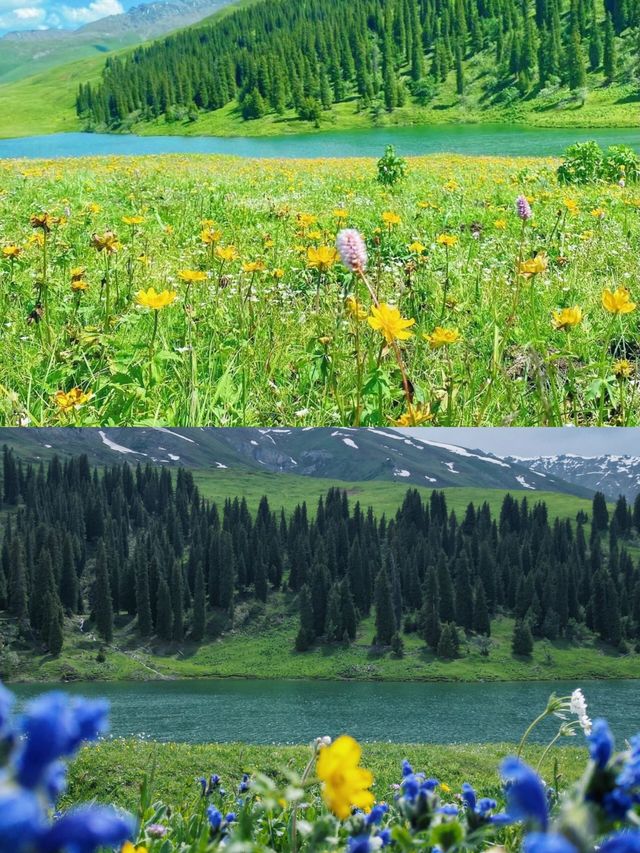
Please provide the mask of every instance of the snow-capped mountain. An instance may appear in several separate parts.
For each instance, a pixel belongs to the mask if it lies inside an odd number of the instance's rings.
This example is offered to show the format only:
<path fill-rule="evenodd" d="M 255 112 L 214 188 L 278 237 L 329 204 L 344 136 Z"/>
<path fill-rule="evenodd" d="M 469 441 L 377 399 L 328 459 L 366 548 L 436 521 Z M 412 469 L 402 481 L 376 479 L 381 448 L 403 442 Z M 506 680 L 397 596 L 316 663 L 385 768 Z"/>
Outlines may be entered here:
<path fill-rule="evenodd" d="M 633 500 L 640 491 L 640 456 L 618 455 L 586 457 L 570 454 L 559 455 L 533 458 L 505 457 L 504 461 L 526 467 L 535 474 L 558 478 L 593 491 L 600 491 L 613 501 L 622 495 Z"/>
<path fill-rule="evenodd" d="M 20 455 L 30 459 L 45 458 L 55 453 L 62 455 L 86 453 L 94 464 L 111 464 L 120 460 L 211 470 L 234 469 L 240 472 L 261 471 L 327 478 L 351 482 L 379 480 L 436 488 L 465 487 L 524 491 L 534 496 L 536 491 L 550 491 L 591 497 L 589 487 L 567 482 L 559 476 L 538 471 L 514 461 L 503 460 L 485 452 L 429 440 L 399 430 L 378 428 L 295 428 L 285 429 L 236 428 L 222 429 L 202 428 L 182 429 L 140 428 L 130 429 L 45 428 L 0 431 L 0 443 L 13 444 Z"/>

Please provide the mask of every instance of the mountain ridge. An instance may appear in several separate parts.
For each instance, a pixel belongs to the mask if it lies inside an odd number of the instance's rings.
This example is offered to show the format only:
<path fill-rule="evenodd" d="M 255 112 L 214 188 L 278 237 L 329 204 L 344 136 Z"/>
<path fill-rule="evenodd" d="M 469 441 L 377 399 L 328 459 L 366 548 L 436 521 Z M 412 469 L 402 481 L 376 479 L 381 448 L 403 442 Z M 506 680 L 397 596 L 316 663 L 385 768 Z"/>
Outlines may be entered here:
<path fill-rule="evenodd" d="M 585 486 L 593 491 L 600 491 L 608 498 L 615 500 L 621 495 L 633 499 L 640 491 L 640 456 L 625 454 L 581 455 L 569 453 L 536 457 L 521 457 L 509 456 L 504 459 L 526 467 L 533 473 L 543 473 L 562 478 L 568 482 Z"/>

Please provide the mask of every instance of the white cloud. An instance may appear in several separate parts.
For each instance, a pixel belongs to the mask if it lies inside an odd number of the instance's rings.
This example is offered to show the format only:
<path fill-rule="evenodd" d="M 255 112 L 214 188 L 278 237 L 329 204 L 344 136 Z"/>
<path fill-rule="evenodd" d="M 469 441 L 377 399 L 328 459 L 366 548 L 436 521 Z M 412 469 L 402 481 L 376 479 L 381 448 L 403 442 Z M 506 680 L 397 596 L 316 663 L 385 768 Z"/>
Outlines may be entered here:
<path fill-rule="evenodd" d="M 45 10 L 34 7 L 24 7 L 16 9 L 14 14 L 18 20 L 27 21 L 39 21 L 43 19 L 45 15 Z"/>
<path fill-rule="evenodd" d="M 24 0 L 0 0 L 0 13 L 10 13 L 15 11 L 13 10 L 19 10 L 25 7 Z M 31 0 L 30 7 L 40 6 L 44 5 L 44 0 Z"/>
<path fill-rule="evenodd" d="M 67 22 L 74 24 L 83 24 L 92 22 L 111 15 L 115 15 L 124 13 L 125 9 L 119 0 L 95 0 L 86 6 L 76 8 L 68 6 L 63 6 L 58 10 Z"/>

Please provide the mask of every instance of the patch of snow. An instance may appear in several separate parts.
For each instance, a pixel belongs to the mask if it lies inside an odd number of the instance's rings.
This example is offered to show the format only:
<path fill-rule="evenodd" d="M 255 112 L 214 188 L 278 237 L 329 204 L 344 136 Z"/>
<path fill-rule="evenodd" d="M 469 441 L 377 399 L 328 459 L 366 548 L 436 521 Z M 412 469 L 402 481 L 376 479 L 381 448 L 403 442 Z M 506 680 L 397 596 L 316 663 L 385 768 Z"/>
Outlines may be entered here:
<path fill-rule="evenodd" d="M 136 455 L 147 456 L 147 454 L 135 451 L 131 449 L 118 444 L 110 439 L 108 437 L 104 431 L 100 430 L 99 433 L 103 443 L 111 449 L 117 452 L 124 454 L 132 454 Z"/>
<path fill-rule="evenodd" d="M 443 462 L 444 466 L 448 468 L 451 473 L 457 474 L 461 473 L 459 471 L 455 469 L 455 463 L 451 462 Z"/>
<path fill-rule="evenodd" d="M 168 456 L 172 461 L 178 461 L 180 460 L 180 456 L 169 453 Z"/>
<path fill-rule="evenodd" d="M 45 448 L 50 449 L 52 448 L 52 445 L 48 444 L 44 444 Z"/>
<path fill-rule="evenodd" d="M 435 483 L 436 481 L 437 483 L 437 479 L 429 476 L 425 475 L 425 479 L 429 482 Z"/>
<path fill-rule="evenodd" d="M 256 440 L 251 440 L 251 445 L 255 446 L 259 446 L 259 442 L 255 441 Z"/>
<path fill-rule="evenodd" d="M 536 487 L 529 484 L 522 475 L 518 475 L 517 474 L 516 479 L 524 488 L 532 490 L 536 490 Z"/>
<path fill-rule="evenodd" d="M 166 428 L 160 427 L 154 427 L 159 431 L 168 434 L 192 444 L 197 444 L 194 440 L 188 437 L 172 431 Z"/>
<path fill-rule="evenodd" d="M 508 468 L 511 467 L 509 464 L 499 459 L 489 456 L 484 456 L 471 452 L 464 448 L 454 445 L 438 442 L 431 441 L 419 438 L 418 441 L 420 441 L 424 444 L 446 450 L 457 455 L 469 458 L 476 458 L 482 461 Z"/>
<path fill-rule="evenodd" d="M 359 449 L 357 444 L 350 438 L 342 438 L 343 443 L 348 446 L 352 448 L 357 450 Z"/>
<path fill-rule="evenodd" d="M 409 477 L 411 476 L 411 472 L 403 469 L 396 469 L 394 470 L 394 474 L 395 476 L 404 477 Z"/>
<path fill-rule="evenodd" d="M 226 469 L 229 467 L 219 462 L 214 462 L 217 468 L 222 469 Z"/>

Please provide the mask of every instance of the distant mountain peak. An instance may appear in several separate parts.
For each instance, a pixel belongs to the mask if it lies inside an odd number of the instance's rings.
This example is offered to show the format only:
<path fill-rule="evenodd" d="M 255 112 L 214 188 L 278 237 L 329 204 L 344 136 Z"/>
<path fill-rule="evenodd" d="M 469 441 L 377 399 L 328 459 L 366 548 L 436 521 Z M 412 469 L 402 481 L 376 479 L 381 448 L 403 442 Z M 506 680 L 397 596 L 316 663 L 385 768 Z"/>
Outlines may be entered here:
<path fill-rule="evenodd" d="M 559 454 L 528 458 L 509 456 L 504 459 L 527 468 L 534 473 L 556 476 L 576 485 L 580 485 L 592 491 L 602 491 L 608 499 L 615 500 L 620 494 L 632 499 L 640 492 L 640 455 L 618 455 L 584 456 L 573 453 Z"/>

